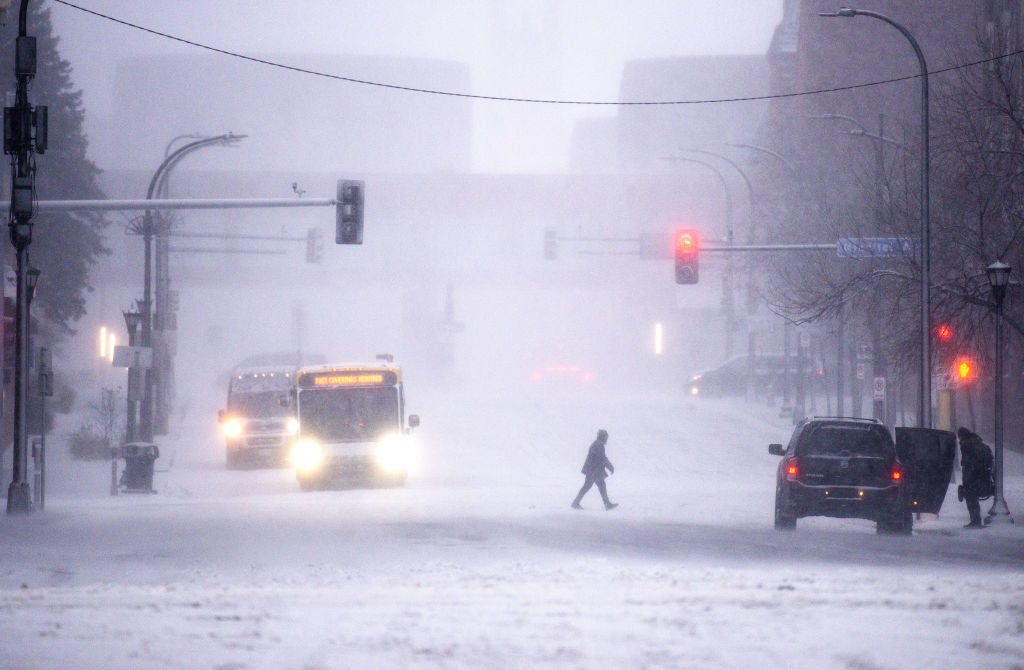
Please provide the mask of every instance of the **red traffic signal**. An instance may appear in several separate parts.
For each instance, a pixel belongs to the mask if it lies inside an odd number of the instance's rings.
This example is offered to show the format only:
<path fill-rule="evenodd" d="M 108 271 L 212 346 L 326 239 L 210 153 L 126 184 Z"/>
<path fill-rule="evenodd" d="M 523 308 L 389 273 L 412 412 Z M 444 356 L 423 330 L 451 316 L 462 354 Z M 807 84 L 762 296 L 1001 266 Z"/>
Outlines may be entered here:
<path fill-rule="evenodd" d="M 953 328 L 948 324 L 944 324 L 937 325 L 936 330 L 936 336 L 940 343 L 949 343 L 953 338 Z"/>
<path fill-rule="evenodd" d="M 699 277 L 699 236 L 695 230 L 685 229 L 676 232 L 674 239 L 675 279 L 677 284 L 697 284 Z"/>

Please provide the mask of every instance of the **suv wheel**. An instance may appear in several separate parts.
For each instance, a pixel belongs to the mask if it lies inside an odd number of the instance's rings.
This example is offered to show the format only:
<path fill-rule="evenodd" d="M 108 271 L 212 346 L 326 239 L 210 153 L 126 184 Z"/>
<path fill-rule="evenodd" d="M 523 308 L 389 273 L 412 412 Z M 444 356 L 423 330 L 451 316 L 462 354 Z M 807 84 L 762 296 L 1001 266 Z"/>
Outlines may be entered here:
<path fill-rule="evenodd" d="M 909 508 L 905 508 L 900 512 L 895 515 L 896 516 L 879 519 L 876 524 L 876 532 L 879 534 L 889 534 L 912 535 L 913 523 L 913 513 Z"/>
<path fill-rule="evenodd" d="M 796 527 L 796 517 L 792 515 L 788 515 L 783 513 L 780 507 L 779 495 L 776 496 L 774 523 L 774 527 L 778 530 L 794 530 Z"/>

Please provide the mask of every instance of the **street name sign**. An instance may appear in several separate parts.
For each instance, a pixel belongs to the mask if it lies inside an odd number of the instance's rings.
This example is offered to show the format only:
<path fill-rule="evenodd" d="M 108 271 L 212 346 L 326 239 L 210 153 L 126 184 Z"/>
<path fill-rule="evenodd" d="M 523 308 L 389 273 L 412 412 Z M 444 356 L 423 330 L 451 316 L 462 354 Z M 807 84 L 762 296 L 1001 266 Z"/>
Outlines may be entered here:
<path fill-rule="evenodd" d="M 908 237 L 895 237 L 891 238 L 873 237 L 866 238 L 839 238 L 836 247 L 837 256 L 843 258 L 883 258 L 910 257 L 916 255 L 918 245 L 916 239 Z"/>

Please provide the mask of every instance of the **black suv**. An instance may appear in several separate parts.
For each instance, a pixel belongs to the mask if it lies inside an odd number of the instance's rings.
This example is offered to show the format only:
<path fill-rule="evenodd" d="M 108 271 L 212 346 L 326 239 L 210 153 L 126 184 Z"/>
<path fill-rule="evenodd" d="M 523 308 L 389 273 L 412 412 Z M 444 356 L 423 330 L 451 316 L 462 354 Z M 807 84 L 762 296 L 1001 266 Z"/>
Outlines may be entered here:
<path fill-rule="evenodd" d="M 879 533 L 912 534 L 914 512 L 938 512 L 948 486 L 956 438 L 945 430 L 897 428 L 897 443 L 881 422 L 872 419 L 816 417 L 802 420 L 796 427 L 788 445 L 770 444 L 768 453 L 783 457 L 777 469 L 775 504 L 775 528 L 794 529 L 798 518 L 809 516 L 873 519 Z"/>

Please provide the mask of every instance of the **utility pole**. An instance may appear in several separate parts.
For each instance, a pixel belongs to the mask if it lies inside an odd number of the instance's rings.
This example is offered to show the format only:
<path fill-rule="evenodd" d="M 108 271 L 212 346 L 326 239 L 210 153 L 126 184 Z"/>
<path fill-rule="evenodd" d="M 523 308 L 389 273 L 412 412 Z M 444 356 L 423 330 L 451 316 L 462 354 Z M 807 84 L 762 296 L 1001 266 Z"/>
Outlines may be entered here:
<path fill-rule="evenodd" d="M 19 33 L 16 40 L 15 69 L 17 84 L 15 106 L 4 108 L 4 153 L 11 156 L 12 179 L 9 218 L 9 235 L 17 256 L 16 334 L 13 477 L 8 491 L 7 514 L 30 512 L 32 508 L 29 484 L 27 480 L 27 413 L 29 300 L 28 295 L 28 248 L 31 243 L 35 194 L 34 184 L 35 168 L 33 153 L 45 153 L 47 139 L 47 107 L 32 108 L 28 99 L 29 83 L 36 73 L 36 39 L 27 35 L 28 0 L 21 0 L 19 16 Z"/>

